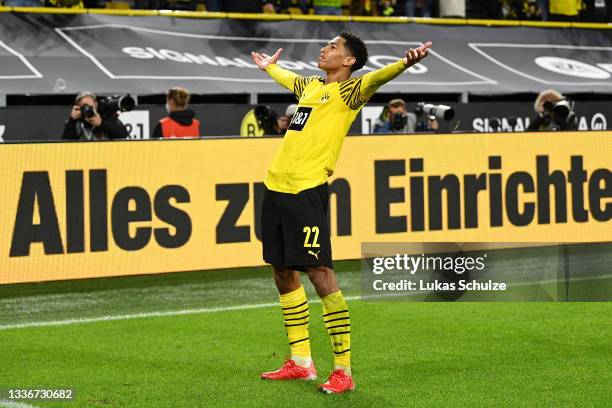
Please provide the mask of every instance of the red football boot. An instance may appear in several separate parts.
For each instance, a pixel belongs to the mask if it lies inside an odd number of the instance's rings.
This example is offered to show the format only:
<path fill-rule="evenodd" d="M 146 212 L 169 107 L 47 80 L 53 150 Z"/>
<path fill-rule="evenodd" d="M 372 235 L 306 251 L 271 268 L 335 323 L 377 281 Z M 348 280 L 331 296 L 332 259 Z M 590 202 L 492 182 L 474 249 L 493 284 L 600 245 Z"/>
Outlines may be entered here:
<path fill-rule="evenodd" d="M 347 391 L 354 390 L 355 386 L 351 376 L 347 375 L 344 370 L 340 369 L 336 369 L 330 376 L 327 382 L 323 384 L 321 384 L 319 389 L 321 392 L 329 394 L 334 393 L 343 393 Z"/>
<path fill-rule="evenodd" d="M 276 371 L 262 373 L 260 378 L 268 380 L 293 380 L 297 379 L 310 380 L 315 380 L 317 377 L 317 373 L 313 362 L 308 369 L 297 365 L 292 359 L 288 359 L 280 369 Z"/>

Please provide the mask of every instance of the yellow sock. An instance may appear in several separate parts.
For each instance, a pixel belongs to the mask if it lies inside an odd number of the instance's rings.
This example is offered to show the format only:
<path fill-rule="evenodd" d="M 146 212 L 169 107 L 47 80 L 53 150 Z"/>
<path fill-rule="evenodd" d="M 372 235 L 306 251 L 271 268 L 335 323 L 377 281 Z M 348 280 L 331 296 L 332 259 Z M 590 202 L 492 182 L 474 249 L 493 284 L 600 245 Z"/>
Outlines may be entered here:
<path fill-rule="evenodd" d="M 281 304 L 285 327 L 292 356 L 299 357 L 307 357 L 308 361 L 311 355 L 308 330 L 309 316 L 309 307 L 304 288 L 301 285 L 298 289 L 286 294 L 280 295 L 280 304 Z"/>
<path fill-rule="evenodd" d="M 324 322 L 331 339 L 334 355 L 334 365 L 342 367 L 350 374 L 350 320 L 348 308 L 341 291 L 337 291 L 322 298 L 323 312 Z"/>

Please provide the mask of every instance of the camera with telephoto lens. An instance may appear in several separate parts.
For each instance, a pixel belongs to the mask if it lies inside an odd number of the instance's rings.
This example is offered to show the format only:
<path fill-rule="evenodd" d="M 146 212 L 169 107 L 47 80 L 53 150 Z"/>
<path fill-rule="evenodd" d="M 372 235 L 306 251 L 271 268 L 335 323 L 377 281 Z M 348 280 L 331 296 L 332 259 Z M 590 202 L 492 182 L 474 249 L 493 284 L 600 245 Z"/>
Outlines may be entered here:
<path fill-rule="evenodd" d="M 550 115 L 555 119 L 560 120 L 567 120 L 570 115 L 573 114 L 574 102 L 568 99 L 563 99 L 556 102 L 546 101 L 543 105 L 544 113 Z"/>
<path fill-rule="evenodd" d="M 101 117 L 108 117 L 117 113 L 118 111 L 123 112 L 127 112 L 133 110 L 136 105 L 135 99 L 129 95 L 120 96 L 116 95 L 103 98 L 98 98 L 97 103 L 97 111 Z M 96 110 L 92 105 L 85 104 L 80 108 L 82 120 L 91 118 L 96 115 Z"/>
<path fill-rule="evenodd" d="M 114 114 L 118 112 L 126 112 L 131 111 L 135 108 L 136 104 L 135 99 L 128 94 L 123 96 L 117 95 L 113 96 L 109 96 L 98 101 L 98 111 L 101 116 L 110 115 Z"/>
<path fill-rule="evenodd" d="M 415 111 L 415 113 L 420 116 L 421 115 L 433 116 L 438 119 L 442 119 L 448 121 L 453 120 L 455 112 L 453 108 L 449 106 L 445 105 L 438 105 L 430 104 L 423 102 L 418 102 Z"/>
<path fill-rule="evenodd" d="M 550 130 L 566 130 L 575 128 L 577 120 L 574 110 L 575 103 L 568 99 L 562 99 L 556 102 L 548 101 L 544 102 L 543 106 L 544 110 L 543 115 L 544 122 L 548 124 Z"/>

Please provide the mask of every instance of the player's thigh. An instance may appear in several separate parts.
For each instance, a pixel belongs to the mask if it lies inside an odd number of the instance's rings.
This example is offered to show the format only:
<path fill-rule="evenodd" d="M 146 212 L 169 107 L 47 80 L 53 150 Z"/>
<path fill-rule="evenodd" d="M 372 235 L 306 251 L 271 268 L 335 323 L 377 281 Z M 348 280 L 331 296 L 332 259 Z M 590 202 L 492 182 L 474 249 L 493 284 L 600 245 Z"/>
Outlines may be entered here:
<path fill-rule="evenodd" d="M 285 241 L 285 252 L 287 261 L 291 261 L 291 265 L 321 265 L 332 268 L 332 258 L 328 214 L 328 195 L 327 184 L 303 191 L 287 200 L 283 205 L 283 233 Z"/>
<path fill-rule="evenodd" d="M 261 215 L 262 240 L 263 254 L 264 260 L 272 265 L 281 267 L 284 266 L 284 241 L 282 231 L 282 221 L 279 215 L 278 202 L 278 197 L 279 193 L 271 191 L 266 188 L 264 192 Z"/>

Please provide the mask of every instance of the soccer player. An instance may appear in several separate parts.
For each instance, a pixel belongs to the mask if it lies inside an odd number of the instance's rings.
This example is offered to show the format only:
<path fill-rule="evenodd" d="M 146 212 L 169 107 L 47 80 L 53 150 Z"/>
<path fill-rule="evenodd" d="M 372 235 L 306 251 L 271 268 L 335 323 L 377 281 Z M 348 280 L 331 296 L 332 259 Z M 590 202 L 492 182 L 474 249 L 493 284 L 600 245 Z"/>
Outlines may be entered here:
<path fill-rule="evenodd" d="M 380 86 L 396 77 L 428 55 L 431 42 L 407 51 L 404 58 L 377 70 L 351 79 L 351 74 L 362 68 L 367 61 L 367 49 L 363 41 L 354 34 L 342 32 L 320 50 L 318 67 L 326 73 L 326 78 L 315 76 L 300 76 L 276 65 L 283 49 L 278 49 L 272 56 L 252 52 L 253 61 L 277 82 L 295 94 L 299 104 L 265 179 L 265 190 L 262 209 L 262 239 L 264 260 L 273 266 L 275 283 L 280 294 L 280 300 L 291 356 L 279 370 L 261 374 L 262 378 L 270 380 L 316 379 L 317 373 L 311 357 L 308 326 L 310 316 L 307 298 L 299 276 L 300 271 L 307 274 L 322 302 L 324 322 L 332 343 L 334 358 L 334 369 L 330 377 L 319 389 L 326 393 L 341 393 L 355 388 L 351 373 L 350 356 L 350 321 L 348 307 L 338 287 L 333 269 L 328 214 L 329 196 L 327 178 L 332 175 L 345 136 L 360 110 Z"/>

